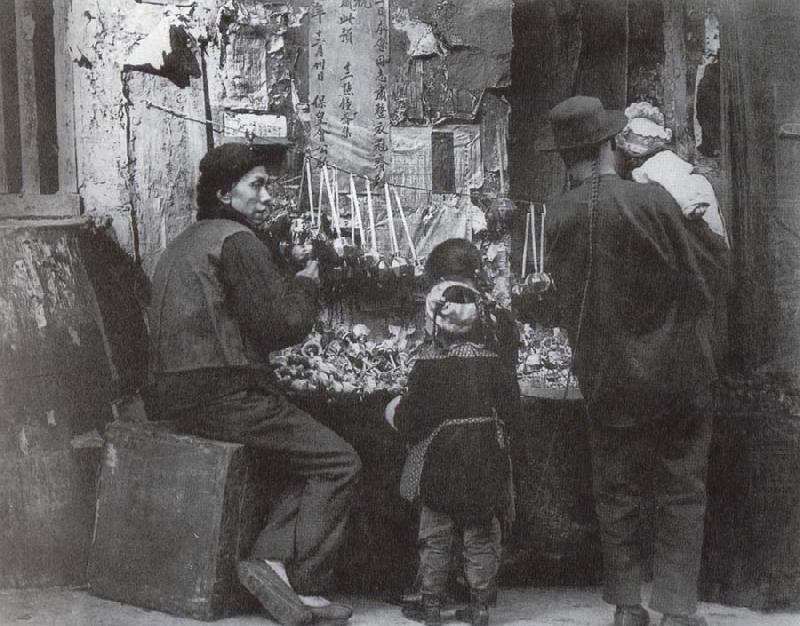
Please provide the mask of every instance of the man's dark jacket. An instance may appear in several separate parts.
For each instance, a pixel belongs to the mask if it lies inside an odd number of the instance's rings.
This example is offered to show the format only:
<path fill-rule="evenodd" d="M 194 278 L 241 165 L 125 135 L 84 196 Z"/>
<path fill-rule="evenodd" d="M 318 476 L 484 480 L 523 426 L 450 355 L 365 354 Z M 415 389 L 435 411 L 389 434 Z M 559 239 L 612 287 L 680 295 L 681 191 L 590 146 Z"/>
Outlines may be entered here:
<path fill-rule="evenodd" d="M 592 263 L 589 271 L 590 248 L 589 221 L 590 180 L 560 197 L 546 212 L 547 270 L 555 285 L 540 303 L 535 297 L 520 301 L 522 315 L 533 313 L 540 320 L 566 328 L 574 354 L 573 369 L 592 416 L 610 425 L 630 425 L 654 418 L 687 403 L 706 404 L 716 373 L 709 340 L 709 312 L 727 277 L 727 253 L 703 222 L 688 224 L 673 198 L 659 185 L 625 181 L 614 175 L 600 176 L 596 218 L 591 239 Z"/>
<path fill-rule="evenodd" d="M 158 412 L 179 411 L 230 394 L 249 389 L 272 387 L 275 381 L 268 360 L 270 352 L 298 342 L 310 331 L 318 313 L 317 286 L 311 279 L 286 274 L 275 248 L 263 240 L 248 221 L 234 211 L 219 210 L 209 219 L 203 219 L 191 225 L 172 242 L 162 254 L 154 272 L 151 303 L 149 312 L 151 395 Z"/>

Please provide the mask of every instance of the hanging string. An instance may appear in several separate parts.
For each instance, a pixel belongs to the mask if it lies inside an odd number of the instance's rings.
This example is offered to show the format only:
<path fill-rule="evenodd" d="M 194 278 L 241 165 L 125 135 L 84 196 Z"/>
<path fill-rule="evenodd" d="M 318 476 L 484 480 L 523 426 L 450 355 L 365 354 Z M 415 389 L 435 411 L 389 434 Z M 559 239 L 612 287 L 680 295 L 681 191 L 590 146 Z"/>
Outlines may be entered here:
<path fill-rule="evenodd" d="M 392 210 L 391 197 L 390 198 L 389 184 L 385 182 L 384 185 L 384 191 L 387 214 L 387 218 L 389 227 L 390 238 L 392 246 L 393 252 L 396 256 L 399 252 L 399 247 L 396 234 Z"/>
<path fill-rule="evenodd" d="M 536 222 L 535 207 L 532 202 L 529 206 L 529 210 L 531 225 L 532 252 L 534 269 L 534 273 L 539 273 L 538 260 L 538 256 L 537 233 Z"/>
<path fill-rule="evenodd" d="M 310 161 L 307 157 L 304 160 L 304 169 L 306 173 L 307 182 L 309 199 L 310 220 L 312 229 L 315 226 L 314 215 L 313 190 L 312 181 L 312 173 Z M 320 227 L 318 223 L 316 227 Z M 300 204 L 298 200 L 298 206 Z"/>
<path fill-rule="evenodd" d="M 371 239 L 371 251 L 377 252 L 376 228 L 375 223 L 375 215 L 372 195 L 371 190 L 371 183 L 369 179 L 365 177 L 365 182 L 368 205 L 368 215 Z"/>
<path fill-rule="evenodd" d="M 527 273 L 528 244 L 530 232 L 530 220 L 531 216 L 529 210 L 525 215 L 525 233 L 523 243 L 522 263 L 520 270 L 520 276 L 523 280 Z"/>
<path fill-rule="evenodd" d="M 397 189 L 395 187 L 393 191 L 403 227 L 407 239 L 414 263 L 418 262 L 415 246 L 410 231 Z"/>
<path fill-rule="evenodd" d="M 208 126 L 217 134 L 226 134 L 226 130 L 240 132 L 241 128 L 236 128 L 221 126 L 210 119 L 194 117 L 147 100 L 142 100 L 145 105 L 177 117 Z M 468 192 L 462 192 L 429 188 L 399 183 L 390 183 L 396 188 L 427 193 L 472 198 L 473 194 Z M 525 203 L 530 204 L 532 200 L 525 198 L 517 198 L 503 194 L 501 190 L 495 197 L 499 200 L 508 200 L 515 203 Z M 275 138 L 250 133 L 241 137 L 255 140 L 274 140 Z M 308 158 L 319 166 L 327 164 L 327 160 L 309 154 Z M 364 175 L 339 167 L 340 171 L 349 175 L 362 176 Z M 282 182 L 289 182 L 301 178 L 298 176 Z"/>
<path fill-rule="evenodd" d="M 306 166 L 307 161 L 305 158 L 303 164 L 301 168 L 301 176 L 298 193 L 297 204 L 298 207 L 301 206 L 304 194 L 304 181 L 306 173 Z M 310 214 L 311 226 L 313 227 L 313 198 L 309 198 L 309 205 L 311 207 L 311 216 Z"/>

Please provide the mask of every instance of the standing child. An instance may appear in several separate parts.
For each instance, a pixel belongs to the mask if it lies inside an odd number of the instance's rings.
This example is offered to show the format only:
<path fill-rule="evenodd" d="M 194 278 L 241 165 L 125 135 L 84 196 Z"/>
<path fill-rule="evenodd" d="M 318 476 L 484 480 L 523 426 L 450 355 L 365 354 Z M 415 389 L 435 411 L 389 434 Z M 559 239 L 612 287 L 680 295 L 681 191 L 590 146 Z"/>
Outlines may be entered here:
<path fill-rule="evenodd" d="M 431 253 L 424 269 L 434 284 L 426 297 L 426 327 L 430 340 L 416 360 L 409 377 L 407 393 L 392 400 L 386 410 L 386 418 L 412 445 L 403 475 L 401 494 L 421 504 L 419 536 L 421 582 L 425 625 L 435 626 L 441 623 L 441 602 L 448 576 L 451 543 L 457 528 L 462 535 L 465 575 L 470 588 L 470 605 L 466 613 L 473 626 L 488 624 L 489 594 L 495 583 L 500 552 L 501 533 L 498 515 L 509 502 L 510 465 L 505 423 L 513 420 L 519 406 L 519 390 L 511 360 L 498 355 L 515 353 L 513 322 L 500 312 L 493 313 L 481 288 L 481 255 L 474 245 L 463 239 L 450 239 L 437 246 Z"/>

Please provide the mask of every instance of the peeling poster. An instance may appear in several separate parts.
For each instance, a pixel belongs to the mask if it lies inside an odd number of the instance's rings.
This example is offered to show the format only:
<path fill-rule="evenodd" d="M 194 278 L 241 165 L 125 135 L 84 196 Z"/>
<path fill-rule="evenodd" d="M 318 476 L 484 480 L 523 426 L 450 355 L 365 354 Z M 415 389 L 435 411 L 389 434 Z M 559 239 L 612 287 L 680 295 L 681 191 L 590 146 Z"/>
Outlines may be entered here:
<path fill-rule="evenodd" d="M 320 162 L 327 162 L 342 169 L 373 178 L 383 178 L 389 160 L 390 140 L 390 122 L 387 97 L 388 73 L 388 0 L 315 0 L 310 7 L 309 56 L 309 97 L 311 112 L 313 156 Z"/>

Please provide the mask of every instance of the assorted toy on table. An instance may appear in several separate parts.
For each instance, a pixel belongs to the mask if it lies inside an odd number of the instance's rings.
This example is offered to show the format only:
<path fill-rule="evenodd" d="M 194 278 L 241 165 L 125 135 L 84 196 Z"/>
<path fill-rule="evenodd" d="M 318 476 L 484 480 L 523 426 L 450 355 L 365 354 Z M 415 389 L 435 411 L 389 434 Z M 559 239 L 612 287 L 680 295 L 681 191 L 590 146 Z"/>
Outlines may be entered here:
<path fill-rule="evenodd" d="M 319 185 L 315 198 L 311 161 L 307 159 L 304 165 L 296 203 L 292 214 L 290 239 L 283 243 L 291 249 L 290 256 L 298 262 L 303 262 L 309 255 L 320 260 L 321 287 L 324 298 L 329 304 L 348 297 L 370 294 L 374 297 L 402 290 L 410 295 L 414 288 L 415 281 L 422 273 L 408 221 L 397 190 L 385 182 L 382 191 L 391 252 L 383 254 L 379 251 L 373 183 L 364 178 L 364 193 L 359 196 L 357 176 L 346 173 L 346 193 L 341 192 L 340 170 L 323 163 L 317 174 Z M 395 209 L 399 217 L 411 257 L 407 258 L 401 254 L 396 224 Z M 305 198 L 308 209 L 301 209 Z M 362 206 L 362 198 L 366 199 L 366 206 Z"/>
<path fill-rule="evenodd" d="M 289 225 L 281 237 L 286 256 L 301 266 L 309 256 L 320 260 L 321 295 L 329 308 L 345 300 L 366 301 L 406 294 L 400 301 L 413 302 L 415 293 L 422 293 L 422 265 L 398 190 L 386 182 L 381 186 L 323 163 L 313 176 L 310 158 L 305 160 L 296 199 L 286 203 Z M 321 394 L 362 397 L 381 390 L 394 394 L 404 390 L 415 352 L 424 341 L 424 331 L 413 324 L 388 325 L 388 333 L 379 336 L 364 324 L 325 323 L 321 321 L 304 342 L 275 353 L 272 358 L 276 374 L 290 394 Z M 559 330 L 519 323 L 520 347 L 517 370 L 522 388 L 559 389 L 567 385 L 571 354 L 565 334 Z M 516 292 L 532 289 L 539 292 L 550 282 L 545 272 L 544 226 L 547 210 L 545 205 L 531 205 L 526 214 L 525 240 L 519 283 L 512 279 L 511 289 Z M 376 204 L 385 210 L 385 231 L 388 241 L 379 242 Z M 410 255 L 407 259 L 401 253 L 398 220 Z M 316 193 L 313 182 L 318 181 Z"/>

